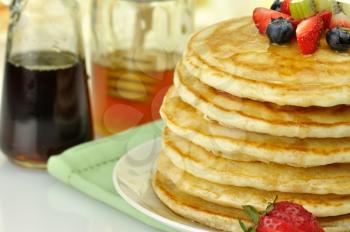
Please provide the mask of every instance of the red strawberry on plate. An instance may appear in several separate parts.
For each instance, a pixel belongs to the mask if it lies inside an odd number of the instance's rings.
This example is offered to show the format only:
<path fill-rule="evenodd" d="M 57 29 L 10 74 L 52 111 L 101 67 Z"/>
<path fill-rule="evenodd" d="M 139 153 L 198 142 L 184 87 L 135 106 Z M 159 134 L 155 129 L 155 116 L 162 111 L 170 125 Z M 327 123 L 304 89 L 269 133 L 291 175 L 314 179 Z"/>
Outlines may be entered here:
<path fill-rule="evenodd" d="M 259 232 L 283 232 L 281 231 L 290 232 L 324 232 L 314 216 L 300 205 L 287 202 L 279 202 L 274 205 L 273 210 L 266 215 L 260 218 L 256 231 Z"/>
<path fill-rule="evenodd" d="M 323 21 L 321 17 L 317 15 L 316 15 L 301 22 L 298 26 L 296 30 L 296 35 L 298 44 L 302 54 L 307 55 L 314 53 L 317 50 L 321 36 L 323 29 Z"/>
<path fill-rule="evenodd" d="M 283 201 L 284 202 L 273 203 L 269 204 L 265 212 L 260 212 L 260 213 L 251 206 L 243 206 L 245 212 L 251 219 L 255 225 L 255 226 L 247 228 L 240 220 L 241 229 L 245 232 L 324 232 L 324 231 L 314 216 L 304 208 L 300 205 L 289 202 Z"/>
<path fill-rule="evenodd" d="M 286 14 L 291 15 L 290 6 L 290 4 L 291 0 L 284 0 L 281 4 L 281 12 Z"/>
<path fill-rule="evenodd" d="M 323 19 L 324 26 L 324 29 L 328 29 L 330 25 L 332 18 L 332 12 L 328 11 L 324 11 L 317 14 Z"/>
<path fill-rule="evenodd" d="M 253 17 L 255 24 L 259 30 L 260 33 L 265 33 L 268 25 L 271 21 L 273 19 L 275 19 L 280 17 L 291 20 L 291 16 L 280 12 L 269 9 L 259 7 L 254 10 Z"/>
<path fill-rule="evenodd" d="M 330 23 L 329 28 L 331 29 L 338 26 L 340 27 L 349 28 L 350 30 L 350 17 L 346 15 L 343 13 L 339 13 L 335 15 L 334 15 Z"/>

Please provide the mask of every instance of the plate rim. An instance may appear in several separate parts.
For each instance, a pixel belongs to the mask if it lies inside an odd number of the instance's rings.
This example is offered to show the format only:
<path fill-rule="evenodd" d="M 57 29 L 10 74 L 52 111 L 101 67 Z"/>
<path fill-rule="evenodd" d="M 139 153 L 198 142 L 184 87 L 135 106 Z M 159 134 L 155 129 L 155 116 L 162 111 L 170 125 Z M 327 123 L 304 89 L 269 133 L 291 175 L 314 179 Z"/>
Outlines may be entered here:
<path fill-rule="evenodd" d="M 180 222 L 172 220 L 166 217 L 156 213 L 144 207 L 136 202 L 123 192 L 121 185 L 124 184 L 119 180 L 118 176 L 118 172 L 119 168 L 125 161 L 129 155 L 147 144 L 152 142 L 161 143 L 161 136 L 148 140 L 142 143 L 128 151 L 123 155 L 121 157 L 114 166 L 112 175 L 114 188 L 121 197 L 131 206 L 135 209 L 142 213 L 159 222 L 163 224 L 171 227 L 175 229 L 183 231 L 184 230 L 190 232 L 210 232 L 209 228 L 206 230 L 198 228 L 195 228 L 189 225 L 186 225 Z M 152 162 L 152 167 L 154 167 L 154 163 L 158 160 L 159 154 L 153 154 L 150 156 L 154 157 L 151 162 Z M 158 197 L 154 190 L 152 185 L 151 189 L 160 202 L 162 204 L 169 210 L 172 212 Z M 153 170 L 150 170 L 150 175 L 153 175 Z M 183 218 L 187 220 L 189 219 Z"/>

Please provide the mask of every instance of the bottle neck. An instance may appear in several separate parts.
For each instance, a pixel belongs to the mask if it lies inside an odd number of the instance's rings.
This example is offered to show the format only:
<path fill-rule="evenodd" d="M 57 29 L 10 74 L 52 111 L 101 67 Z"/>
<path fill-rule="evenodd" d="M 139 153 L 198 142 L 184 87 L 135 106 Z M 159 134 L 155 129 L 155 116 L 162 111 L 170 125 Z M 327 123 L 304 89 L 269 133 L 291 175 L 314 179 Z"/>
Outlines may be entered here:
<path fill-rule="evenodd" d="M 15 56 L 16 54 L 31 53 L 39 51 L 46 51 L 67 52 L 78 55 L 81 55 L 81 38 L 79 11 L 76 1 L 72 0 L 13 0 L 13 1 L 10 7 L 11 13 L 7 42 L 7 57 Z"/>

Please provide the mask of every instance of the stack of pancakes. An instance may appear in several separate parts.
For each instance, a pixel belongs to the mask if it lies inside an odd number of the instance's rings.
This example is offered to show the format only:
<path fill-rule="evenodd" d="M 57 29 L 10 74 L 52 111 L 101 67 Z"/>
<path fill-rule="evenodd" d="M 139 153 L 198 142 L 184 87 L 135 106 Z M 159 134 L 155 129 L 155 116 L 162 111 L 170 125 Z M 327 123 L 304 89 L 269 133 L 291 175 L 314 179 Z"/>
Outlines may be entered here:
<path fill-rule="evenodd" d="M 167 125 L 162 137 L 163 147 L 153 182 L 154 190 L 163 203 L 179 215 L 219 230 L 241 232 L 238 219 L 250 224 L 242 209 L 242 205 L 251 205 L 261 211 L 277 196 L 280 201 L 288 200 L 302 205 L 316 216 L 326 231 L 350 232 L 350 53 L 339 54 L 331 50 L 323 39 L 317 52 L 311 56 L 302 56 L 295 42 L 286 46 L 275 46 L 270 44 L 267 37 L 259 34 L 251 18 L 241 18 L 223 22 L 203 30 L 193 36 L 188 44 L 186 52 L 177 67 L 173 87 L 167 94 L 160 112 Z"/>

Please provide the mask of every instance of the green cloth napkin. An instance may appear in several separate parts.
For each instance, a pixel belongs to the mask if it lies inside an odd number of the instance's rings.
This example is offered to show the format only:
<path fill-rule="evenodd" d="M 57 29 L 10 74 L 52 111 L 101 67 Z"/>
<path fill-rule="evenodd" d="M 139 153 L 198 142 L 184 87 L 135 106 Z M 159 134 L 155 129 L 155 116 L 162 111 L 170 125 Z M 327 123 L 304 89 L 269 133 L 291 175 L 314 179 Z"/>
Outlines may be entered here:
<path fill-rule="evenodd" d="M 94 198 L 103 202 L 141 221 L 160 230 L 170 232 L 176 231 L 154 220 L 131 207 L 128 203 L 123 200 L 119 194 L 115 191 L 112 180 L 112 171 L 118 159 L 129 150 L 146 141 L 159 137 L 164 125 L 161 120 L 138 127 L 134 128 L 119 134 L 87 143 L 71 148 L 60 155 L 51 157 L 48 162 L 48 172 L 61 181 L 83 192 Z"/>

